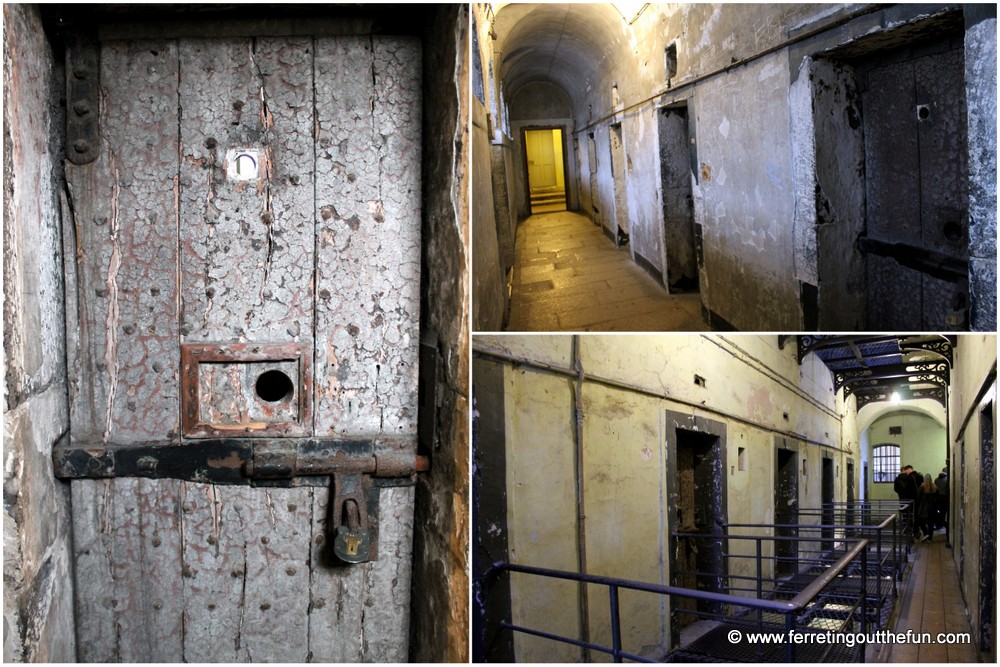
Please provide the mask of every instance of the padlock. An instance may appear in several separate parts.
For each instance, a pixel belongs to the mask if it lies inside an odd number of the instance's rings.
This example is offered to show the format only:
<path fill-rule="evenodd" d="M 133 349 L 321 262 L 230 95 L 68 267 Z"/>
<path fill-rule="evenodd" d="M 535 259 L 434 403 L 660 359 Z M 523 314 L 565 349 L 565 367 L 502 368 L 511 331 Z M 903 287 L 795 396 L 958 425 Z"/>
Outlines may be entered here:
<path fill-rule="evenodd" d="M 334 555 L 343 562 L 351 564 L 365 563 L 371 560 L 371 533 L 369 529 L 367 512 L 364 506 L 364 493 L 356 489 L 351 495 L 344 497 L 339 492 L 335 500 L 342 500 L 339 509 L 335 510 L 334 519 L 334 527 L 335 531 L 333 547 Z M 342 484 L 339 488 L 344 492 L 346 484 Z"/>
<path fill-rule="evenodd" d="M 337 528 L 334 544 L 334 553 L 342 561 L 353 564 L 363 563 L 369 561 L 370 539 L 370 532 L 365 529 L 352 529 L 344 524 Z"/>

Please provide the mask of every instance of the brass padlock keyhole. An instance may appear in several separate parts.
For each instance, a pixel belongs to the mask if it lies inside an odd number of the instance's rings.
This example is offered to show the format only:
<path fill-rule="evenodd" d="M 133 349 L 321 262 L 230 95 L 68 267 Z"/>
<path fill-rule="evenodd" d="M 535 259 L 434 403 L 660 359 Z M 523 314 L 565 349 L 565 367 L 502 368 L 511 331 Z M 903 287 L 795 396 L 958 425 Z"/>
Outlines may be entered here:
<path fill-rule="evenodd" d="M 356 534 L 360 527 L 359 523 L 357 503 L 353 500 L 349 500 L 345 502 L 345 507 L 347 515 L 347 526 L 350 533 L 346 534 L 344 538 L 347 546 L 347 554 L 351 556 L 357 556 L 358 552 L 358 548 L 362 541 L 362 538 Z"/>

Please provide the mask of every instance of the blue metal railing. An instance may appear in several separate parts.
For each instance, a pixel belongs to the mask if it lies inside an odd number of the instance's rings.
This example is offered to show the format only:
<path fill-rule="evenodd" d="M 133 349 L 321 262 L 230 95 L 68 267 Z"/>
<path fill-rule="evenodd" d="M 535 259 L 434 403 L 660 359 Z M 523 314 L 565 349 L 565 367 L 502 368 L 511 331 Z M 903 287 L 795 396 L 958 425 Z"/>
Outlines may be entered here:
<path fill-rule="evenodd" d="M 783 617 L 782 629 L 787 633 L 796 630 L 799 617 L 818 599 L 826 588 L 840 577 L 860 558 L 861 564 L 862 591 L 864 590 L 867 572 L 868 539 L 848 540 L 854 543 L 839 559 L 832 563 L 790 600 L 767 599 L 763 590 L 757 598 L 744 597 L 727 593 L 656 584 L 612 577 L 542 568 L 504 562 L 495 563 L 483 579 L 505 572 L 565 580 L 608 587 L 611 625 L 611 646 L 526 627 L 503 621 L 499 624 L 503 629 L 527 634 L 608 654 L 616 663 L 626 659 L 638 662 L 657 662 L 624 650 L 622 645 L 619 594 L 620 589 L 640 591 L 666 596 L 674 603 L 677 598 L 717 603 L 732 608 L 746 608 L 756 612 L 756 625 L 760 630 L 769 629 L 762 621 L 763 614 L 768 612 Z M 861 632 L 865 632 L 867 627 L 866 597 L 861 594 L 848 613 L 844 613 L 843 627 L 847 627 L 860 611 L 858 622 Z M 790 663 L 796 660 L 796 642 L 785 642 L 784 658 Z M 750 539 L 781 539 L 796 540 L 801 538 L 777 538 L 764 536 Z M 831 647 L 820 657 L 827 657 Z M 698 613 L 692 610 L 682 610 L 686 613 Z M 738 536 L 731 539 L 745 539 Z"/>

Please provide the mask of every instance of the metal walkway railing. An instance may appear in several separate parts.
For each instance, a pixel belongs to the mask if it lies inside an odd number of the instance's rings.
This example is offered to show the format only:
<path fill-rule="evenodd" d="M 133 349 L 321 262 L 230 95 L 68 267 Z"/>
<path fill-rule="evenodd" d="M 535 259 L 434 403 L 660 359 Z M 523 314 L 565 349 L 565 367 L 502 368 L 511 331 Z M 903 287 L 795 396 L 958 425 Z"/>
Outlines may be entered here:
<path fill-rule="evenodd" d="M 608 654 L 616 663 L 626 659 L 638 662 L 654 662 L 658 661 L 625 650 L 622 645 L 619 591 L 624 589 L 666 596 L 671 604 L 672 614 L 687 613 L 712 621 L 713 626 L 708 632 L 686 646 L 679 646 L 679 632 L 672 633 L 675 650 L 662 658 L 688 660 L 709 659 L 793 662 L 800 658 L 812 662 L 825 661 L 837 647 L 831 644 L 752 643 L 741 634 L 741 642 L 724 639 L 722 634 L 733 630 L 765 632 L 782 631 L 787 638 L 792 632 L 807 633 L 820 631 L 865 632 L 868 626 L 867 595 L 830 594 L 831 587 L 858 572 L 861 579 L 861 591 L 867 588 L 869 541 L 865 539 L 844 538 L 846 551 L 788 600 L 768 597 L 772 592 L 758 587 L 755 598 L 734 594 L 726 583 L 721 591 L 701 590 L 642 582 L 613 577 L 563 571 L 502 562 L 494 564 L 483 580 L 505 573 L 552 578 L 606 586 L 609 594 L 611 646 L 583 640 L 503 621 L 499 624 L 502 629 L 535 636 Z M 681 600 L 692 600 L 707 607 L 709 611 L 679 608 Z M 858 643 L 849 659 L 863 656 L 864 646 Z M 761 536 L 752 538 L 732 537 L 736 539 L 775 540 L 774 536 Z M 757 568 L 761 573 L 762 554 Z M 747 593 L 746 589 L 738 588 L 737 593 Z M 821 626 L 815 622 L 819 619 L 825 621 Z M 721 582 L 730 577 L 716 578 Z"/>

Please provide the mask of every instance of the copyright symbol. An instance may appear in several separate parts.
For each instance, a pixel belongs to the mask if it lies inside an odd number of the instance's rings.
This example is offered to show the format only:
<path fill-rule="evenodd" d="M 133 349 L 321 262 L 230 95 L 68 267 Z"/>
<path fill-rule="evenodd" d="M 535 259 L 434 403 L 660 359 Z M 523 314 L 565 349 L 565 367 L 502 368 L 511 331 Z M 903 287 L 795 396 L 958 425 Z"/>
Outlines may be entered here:
<path fill-rule="evenodd" d="M 728 639 L 731 644 L 736 644 L 740 642 L 742 638 L 742 632 L 736 629 L 728 631 Z"/>

